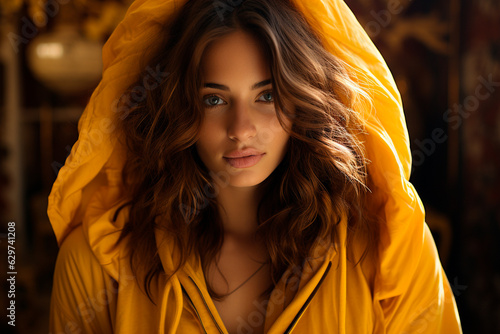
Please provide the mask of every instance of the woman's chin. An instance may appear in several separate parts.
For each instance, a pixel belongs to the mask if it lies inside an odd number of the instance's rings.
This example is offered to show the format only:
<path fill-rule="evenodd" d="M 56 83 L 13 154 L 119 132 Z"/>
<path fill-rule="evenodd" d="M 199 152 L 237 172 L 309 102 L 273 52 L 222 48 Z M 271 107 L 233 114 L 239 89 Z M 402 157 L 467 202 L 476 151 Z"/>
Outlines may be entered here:
<path fill-rule="evenodd" d="M 231 176 L 228 185 L 229 186 L 236 188 L 247 188 L 254 187 L 262 183 L 266 178 L 262 176 L 252 175 L 240 175 L 245 173 L 242 172 L 241 174 L 236 176 L 236 175 Z"/>

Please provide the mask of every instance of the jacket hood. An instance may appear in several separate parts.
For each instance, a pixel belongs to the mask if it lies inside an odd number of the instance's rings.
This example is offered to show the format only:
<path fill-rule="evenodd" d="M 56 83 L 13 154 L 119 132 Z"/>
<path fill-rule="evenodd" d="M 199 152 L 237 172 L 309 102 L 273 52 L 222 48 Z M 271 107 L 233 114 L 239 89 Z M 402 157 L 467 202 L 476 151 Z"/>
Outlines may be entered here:
<path fill-rule="evenodd" d="M 173 0 L 137 0 L 130 7 L 124 19 L 115 30 L 103 48 L 103 77 L 91 98 L 78 123 L 79 137 L 65 163 L 60 170 L 49 197 L 48 214 L 59 245 L 76 225 L 82 224 L 90 246 L 101 265 L 112 277 L 117 278 L 120 249 L 114 246 L 128 211 L 124 208 L 113 223 L 113 214 L 124 201 L 122 195 L 121 171 L 124 163 L 124 148 L 115 138 L 113 120 L 114 107 L 126 89 L 138 79 L 143 70 L 143 50 L 148 49 L 153 42 L 151 36 L 157 36 L 164 28 L 164 23 L 172 18 L 186 2 Z M 374 184 L 371 196 L 371 204 L 383 221 L 381 229 L 380 261 L 374 286 L 374 297 L 380 300 L 396 296 L 406 289 L 414 272 L 417 261 L 409 260 L 418 258 L 421 251 L 424 232 L 424 210 L 418 195 L 409 181 L 411 162 L 408 136 L 400 96 L 388 67 L 382 57 L 345 3 L 340 0 L 293 0 L 309 23 L 322 39 L 326 49 L 341 59 L 358 74 L 353 79 L 370 92 L 372 99 L 372 108 L 360 111 L 366 127 L 365 146 L 370 163 L 368 169 Z M 162 236 L 157 235 L 164 267 L 170 267 L 172 251 L 163 240 Z M 335 259 L 339 253 L 324 250 L 327 261 L 341 266 L 345 258 Z M 422 235 L 422 239 L 404 237 L 410 235 Z M 345 239 L 345 225 L 340 236 Z M 346 246 L 341 242 L 340 254 Z M 311 280 L 319 280 L 317 276 L 311 275 Z"/>

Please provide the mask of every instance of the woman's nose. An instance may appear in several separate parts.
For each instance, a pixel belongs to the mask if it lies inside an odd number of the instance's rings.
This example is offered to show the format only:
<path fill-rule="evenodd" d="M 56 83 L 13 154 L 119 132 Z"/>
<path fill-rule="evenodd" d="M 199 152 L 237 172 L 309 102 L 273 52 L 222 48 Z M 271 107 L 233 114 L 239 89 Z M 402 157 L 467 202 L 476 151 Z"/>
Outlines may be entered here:
<path fill-rule="evenodd" d="M 256 136 L 257 132 L 257 128 L 254 120 L 251 113 L 251 108 L 247 106 L 242 103 L 235 103 L 232 107 L 229 118 L 228 122 L 227 131 L 228 135 L 231 140 L 240 141 L 244 142 L 249 139 Z"/>

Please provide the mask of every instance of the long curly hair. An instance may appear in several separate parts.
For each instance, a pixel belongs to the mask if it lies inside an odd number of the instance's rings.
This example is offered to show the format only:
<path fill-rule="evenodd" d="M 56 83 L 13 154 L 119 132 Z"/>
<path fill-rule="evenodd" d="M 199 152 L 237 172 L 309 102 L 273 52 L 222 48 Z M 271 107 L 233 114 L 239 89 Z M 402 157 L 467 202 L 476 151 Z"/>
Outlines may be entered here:
<path fill-rule="evenodd" d="M 193 255 L 200 259 L 205 273 L 221 248 L 223 241 L 223 228 L 217 208 L 215 182 L 198 155 L 195 146 L 204 115 L 204 107 L 198 93 L 202 85 L 201 62 L 204 52 L 211 43 L 237 30 L 251 33 L 263 46 L 270 68 L 277 118 L 283 126 L 283 117 L 292 117 L 288 151 L 279 166 L 261 185 L 266 189 L 258 207 L 258 234 L 265 242 L 270 260 L 272 280 L 275 285 L 289 266 L 301 266 L 315 245 L 321 240 L 336 240 L 338 224 L 344 215 L 348 220 L 348 243 L 363 234 L 364 251 L 358 262 L 368 253 L 375 252 L 378 240 L 377 223 L 364 208 L 368 188 L 367 163 L 362 141 L 363 127 L 356 106 L 368 97 L 351 78 L 345 65 L 322 46 L 321 39 L 290 0 L 245 0 L 234 6 L 216 7 L 212 1 L 192 0 L 183 5 L 175 19 L 165 25 L 165 32 L 147 58 L 149 67 L 162 69 L 164 75 L 157 89 L 144 89 L 142 80 L 129 88 L 128 95 L 142 98 L 127 99 L 126 113 L 117 115 L 118 132 L 128 150 L 122 176 L 129 201 L 116 212 L 129 205 L 129 216 L 118 242 L 126 239 L 131 251 L 130 266 L 141 279 L 146 293 L 153 302 L 150 289 L 152 280 L 162 273 L 170 277 Z M 172 237 L 181 256 L 175 272 L 166 273 L 158 256 L 154 228 L 164 228 Z M 224 298 L 208 286 L 210 295 L 215 299 Z M 284 105 L 294 105 L 293 118 Z"/>

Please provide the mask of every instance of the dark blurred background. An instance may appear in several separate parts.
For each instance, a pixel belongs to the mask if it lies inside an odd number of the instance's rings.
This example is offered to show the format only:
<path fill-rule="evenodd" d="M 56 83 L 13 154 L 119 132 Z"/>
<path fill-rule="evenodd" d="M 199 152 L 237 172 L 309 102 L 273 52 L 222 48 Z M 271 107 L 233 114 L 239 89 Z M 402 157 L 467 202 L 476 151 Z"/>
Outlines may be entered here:
<path fill-rule="evenodd" d="M 426 207 L 427 221 L 432 231 L 457 302 L 465 333 L 500 333 L 500 0 L 346 0 L 349 5 L 388 63 L 402 96 L 411 143 L 413 166 L 411 178 Z M 101 75 L 101 47 L 130 5 L 130 0 L 0 0 L 1 57 L 0 74 L 0 245 L 1 310 L 8 307 L 8 222 L 15 221 L 16 237 L 16 328 L 8 327 L 6 315 L 1 315 L 0 332 L 48 333 L 48 314 L 53 270 L 58 248 L 46 214 L 47 198 L 53 182 L 77 138 L 78 119 Z"/>

